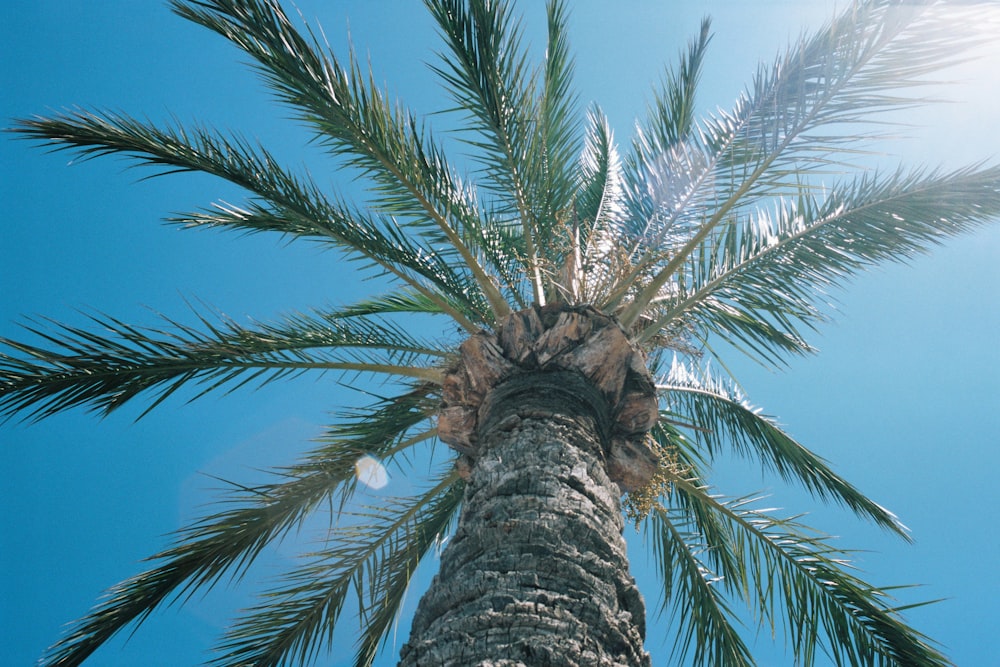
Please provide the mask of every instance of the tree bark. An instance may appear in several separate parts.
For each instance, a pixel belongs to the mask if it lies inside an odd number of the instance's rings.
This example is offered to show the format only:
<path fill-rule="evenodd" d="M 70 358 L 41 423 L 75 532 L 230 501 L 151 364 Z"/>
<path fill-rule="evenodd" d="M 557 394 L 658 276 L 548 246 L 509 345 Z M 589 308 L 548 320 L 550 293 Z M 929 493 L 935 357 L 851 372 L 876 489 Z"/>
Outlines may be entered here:
<path fill-rule="evenodd" d="M 511 375 L 487 392 L 478 411 L 475 450 L 458 529 L 442 553 L 440 571 L 418 606 L 408 643 L 401 649 L 401 667 L 492 666 L 638 666 L 650 664 L 644 648 L 645 605 L 627 568 L 619 485 L 608 477 L 607 454 L 616 420 L 602 390 L 576 370 L 536 371 Z"/>

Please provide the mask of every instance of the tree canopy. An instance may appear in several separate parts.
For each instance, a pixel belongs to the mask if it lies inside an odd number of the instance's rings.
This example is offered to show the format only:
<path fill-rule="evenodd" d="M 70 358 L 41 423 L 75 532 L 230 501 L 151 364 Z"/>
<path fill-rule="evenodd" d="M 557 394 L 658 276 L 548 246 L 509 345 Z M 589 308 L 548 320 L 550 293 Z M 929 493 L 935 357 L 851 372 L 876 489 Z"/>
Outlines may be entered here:
<path fill-rule="evenodd" d="M 549 3 L 547 48 L 540 63 L 531 59 L 512 8 L 503 3 L 427 1 L 445 44 L 435 70 L 450 92 L 476 166 L 470 176 L 453 166 L 435 133 L 372 78 L 359 56 L 328 51 L 320 38 L 269 1 L 173 2 L 176 13 L 229 39 L 248 55 L 277 99 L 310 129 L 337 166 L 362 174 L 371 196 L 358 203 L 278 160 L 257 142 L 204 125 L 156 124 L 118 112 L 79 109 L 19 122 L 18 133 L 88 157 L 122 153 L 159 174 L 196 170 L 223 179 L 248 193 L 243 203 L 221 202 L 170 218 L 173 224 L 282 234 L 331 246 L 392 287 L 359 302 L 247 325 L 201 312 L 195 325 L 165 318 L 161 326 L 141 327 L 101 314 L 87 327 L 42 322 L 28 327 L 34 340 L 3 339 L 8 352 L 0 360 L 0 409 L 36 420 L 79 406 L 104 415 L 141 396 L 150 410 L 183 387 L 196 387 L 194 397 L 309 373 L 389 376 L 391 390 L 366 409 L 344 413 L 300 463 L 278 472 L 273 482 L 237 489 L 228 504 L 177 535 L 175 544 L 155 557 L 153 568 L 119 585 L 51 651 L 48 664 L 71 664 L 163 602 L 245 571 L 262 549 L 326 502 L 345 507 L 357 486 L 356 465 L 361 457 L 390 460 L 434 444 L 444 370 L 454 357 L 456 340 L 414 333 L 406 318 L 422 313 L 471 334 L 533 304 L 589 305 L 617 318 L 658 372 L 662 414 L 653 436 L 663 463 L 653 489 L 629 495 L 630 513 L 643 527 L 663 575 L 663 606 L 675 620 L 677 653 L 700 664 L 751 664 L 734 605 L 743 601 L 763 627 L 781 626 L 795 657 L 806 664 L 825 651 L 844 664 L 941 664 L 945 661 L 923 636 L 906 625 L 891 599 L 843 566 L 848 554 L 792 517 L 763 509 L 757 498 L 722 498 L 709 488 L 712 459 L 729 450 L 905 538 L 903 526 L 748 402 L 731 377 L 707 363 L 721 350 L 743 354 L 772 368 L 813 350 L 805 337 L 826 318 L 827 291 L 860 270 L 886 260 L 906 259 L 955 234 L 992 222 L 1000 209 L 1000 171 L 996 168 L 870 170 L 857 168 L 855 151 L 881 129 L 872 120 L 917 103 L 912 91 L 958 57 L 955 37 L 941 32 L 939 8 L 926 3 L 860 3 L 761 68 L 732 110 L 697 118 L 695 91 L 711 33 L 708 20 L 663 79 L 630 144 L 620 146 L 598 106 L 586 111 L 574 94 L 564 5 Z M 325 646 L 348 597 L 356 597 L 363 623 L 357 662 L 367 664 L 387 634 L 416 564 L 446 532 L 460 501 L 461 482 L 446 461 L 422 494 L 358 514 L 234 626 L 220 646 L 220 664 L 272 664 L 310 658 Z"/>

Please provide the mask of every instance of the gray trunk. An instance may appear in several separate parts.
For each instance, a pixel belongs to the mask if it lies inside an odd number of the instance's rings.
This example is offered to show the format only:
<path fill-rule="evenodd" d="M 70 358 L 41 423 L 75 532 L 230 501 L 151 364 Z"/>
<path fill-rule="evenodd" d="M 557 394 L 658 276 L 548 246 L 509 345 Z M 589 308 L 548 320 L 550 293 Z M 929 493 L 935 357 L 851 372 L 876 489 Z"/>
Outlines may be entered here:
<path fill-rule="evenodd" d="M 644 604 L 628 570 L 618 485 L 608 477 L 605 458 L 613 420 L 601 392 L 577 372 L 560 371 L 517 374 L 493 389 L 479 412 L 477 460 L 472 468 L 458 529 L 442 554 L 440 571 L 418 606 L 408 643 L 402 648 L 400 665 L 432 667 L 491 665 L 638 666 L 650 664 L 644 649 Z"/>

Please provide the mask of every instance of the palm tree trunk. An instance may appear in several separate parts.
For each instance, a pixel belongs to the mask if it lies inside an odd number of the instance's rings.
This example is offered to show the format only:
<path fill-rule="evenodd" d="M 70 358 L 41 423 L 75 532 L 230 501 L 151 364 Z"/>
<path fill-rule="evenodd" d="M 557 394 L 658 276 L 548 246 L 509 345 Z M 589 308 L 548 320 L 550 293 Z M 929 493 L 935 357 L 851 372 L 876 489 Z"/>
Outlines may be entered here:
<path fill-rule="evenodd" d="M 602 393 L 577 371 L 515 373 L 488 393 L 479 411 L 475 462 L 471 470 L 458 530 L 442 553 L 440 572 L 421 601 L 413 621 L 410 640 L 402 649 L 400 666 L 541 665 L 648 666 L 649 658 L 643 649 L 645 614 L 643 601 L 628 570 L 618 483 L 608 478 L 606 454 L 615 422 Z"/>

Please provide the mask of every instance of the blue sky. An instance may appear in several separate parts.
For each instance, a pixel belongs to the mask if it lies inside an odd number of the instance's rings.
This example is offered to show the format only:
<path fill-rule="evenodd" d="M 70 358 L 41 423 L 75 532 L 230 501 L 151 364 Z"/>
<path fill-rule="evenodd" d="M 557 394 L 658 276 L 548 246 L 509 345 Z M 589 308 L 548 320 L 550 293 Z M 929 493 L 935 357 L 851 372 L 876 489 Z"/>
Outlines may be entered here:
<path fill-rule="evenodd" d="M 871 271 L 837 294 L 839 314 L 812 341 L 822 352 L 775 374 L 747 364 L 737 369 L 750 398 L 854 483 L 897 513 L 913 531 L 915 546 L 892 540 L 835 508 L 824 508 L 753 470 L 723 465 L 718 480 L 723 492 L 774 491 L 773 504 L 811 513 L 816 525 L 859 550 L 859 566 L 878 584 L 925 583 L 903 600 L 948 598 L 909 615 L 918 628 L 940 641 L 958 665 L 986 665 L 994 656 L 989 643 L 998 615 L 1000 543 L 991 513 L 1000 499 L 994 473 L 1000 466 L 996 435 L 1000 430 L 1000 224 L 909 263 Z M 357 399 L 331 381 L 302 380 L 195 402 L 170 401 L 137 423 L 138 405 L 102 420 L 77 410 L 34 425 L 0 425 L 0 464 L 5 472 L 0 558 L 0 625 L 6 629 L 0 664 L 29 664 L 109 586 L 141 570 L 141 559 L 168 545 L 168 534 L 196 516 L 217 485 L 210 474 L 244 482 L 260 468 L 290 463 L 338 406 Z M 19 335 L 16 322 L 32 314 L 82 324 L 81 311 L 102 311 L 138 323 L 153 323 L 156 312 L 188 318 L 188 301 L 201 301 L 241 321 L 354 300 L 377 288 L 329 252 L 271 237 L 180 231 L 157 223 L 160 218 L 226 198 L 239 202 L 239 192 L 191 175 L 146 181 L 119 159 L 70 165 L 71 155 L 49 153 L 0 135 L 0 335 Z M 259 139 L 292 164 L 306 164 L 319 181 L 341 186 L 344 180 L 265 94 L 236 52 L 218 38 L 173 16 L 156 0 L 14 0 L 1 9 L 0 118 L 23 117 L 75 105 L 106 107 L 156 119 L 200 120 Z M 793 36 L 828 17 L 835 3 L 644 0 L 615 6 L 590 0 L 573 4 L 572 35 L 582 100 L 600 102 L 624 142 L 647 100 L 651 84 L 696 30 L 702 14 L 713 15 L 715 35 L 703 80 L 702 108 L 729 107 L 761 57 L 769 58 Z M 438 110 L 447 104 L 425 67 L 438 43 L 419 2 L 299 2 L 304 16 L 319 19 L 335 49 L 346 43 L 347 28 L 358 51 L 369 52 L 377 76 L 419 113 Z M 943 91 L 954 102 L 909 114 L 911 140 L 888 146 L 884 163 L 960 164 L 999 159 L 1000 47 L 985 47 L 979 60 L 947 73 L 962 82 Z M 253 601 L 246 593 L 223 588 L 153 615 L 128 642 L 118 638 L 93 657 L 93 665 L 194 665 L 202 660 L 234 610 Z M 669 651 L 666 623 L 651 623 L 647 645 L 660 665 Z M 278 548 L 256 573 L 265 580 L 291 561 L 296 544 Z M 636 577 L 654 583 L 638 537 L 628 530 Z M 391 471 L 386 493 L 405 493 L 420 472 Z M 328 663 L 349 665 L 351 634 L 346 626 Z M 791 659 L 762 639 L 762 665 L 788 665 Z M 975 20 L 1000 32 L 1000 10 L 983 6 Z M 379 665 L 396 664 L 393 639 Z M 531 2 L 529 23 L 539 27 L 540 10 Z M 646 588 L 652 622 L 656 590 Z M 395 642 L 405 639 L 405 619 Z"/>

